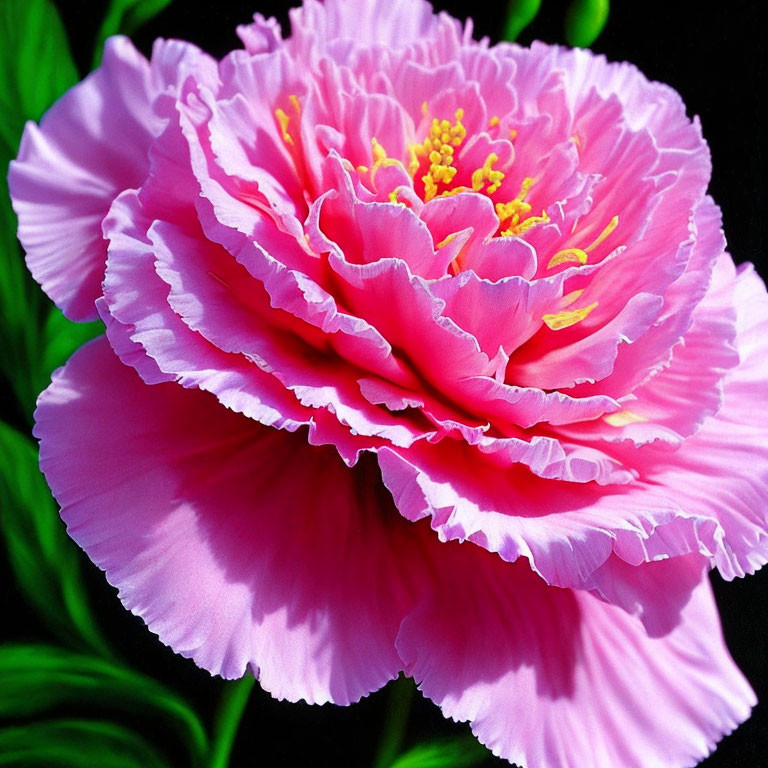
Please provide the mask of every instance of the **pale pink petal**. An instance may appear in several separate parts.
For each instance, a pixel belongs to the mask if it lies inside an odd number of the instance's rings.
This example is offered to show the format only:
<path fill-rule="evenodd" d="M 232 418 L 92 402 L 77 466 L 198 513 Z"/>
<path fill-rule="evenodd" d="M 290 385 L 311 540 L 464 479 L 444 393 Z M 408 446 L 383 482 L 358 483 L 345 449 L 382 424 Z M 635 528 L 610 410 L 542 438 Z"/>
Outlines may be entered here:
<path fill-rule="evenodd" d="M 191 44 L 178 41 L 159 41 L 154 45 L 151 65 L 124 36 L 107 40 L 101 67 L 62 97 L 45 115 L 39 128 L 32 123 L 27 124 L 17 159 L 10 165 L 9 184 L 14 207 L 19 218 L 19 237 L 26 251 L 29 269 L 53 301 L 74 321 L 94 320 L 99 316 L 93 302 L 101 295 L 100 284 L 103 277 L 106 248 L 101 225 L 114 198 L 125 189 L 138 187 L 148 174 L 150 144 L 163 128 L 163 120 L 155 111 L 154 100 L 166 90 L 174 91 L 185 77 L 194 73 L 200 82 L 212 85 L 218 80 L 216 62 Z"/>
<path fill-rule="evenodd" d="M 274 18 L 265 18 L 261 13 L 255 13 L 251 24 L 238 26 L 236 31 L 248 53 L 254 55 L 271 52 L 279 47 L 282 43 L 282 33 L 279 22 Z"/>
<path fill-rule="evenodd" d="M 674 461 L 669 461 L 668 454 L 645 451 L 643 472 L 649 481 L 666 489 L 689 514 L 706 515 L 717 520 L 722 529 L 720 545 L 713 554 L 720 572 L 728 579 L 753 572 L 768 561 L 768 542 L 765 498 L 768 494 L 768 445 L 765 438 L 768 420 L 765 404 L 768 397 L 768 336 L 765 331 L 768 320 L 768 298 L 764 285 L 751 266 L 740 268 L 735 285 L 734 304 L 737 311 L 737 331 L 736 346 L 741 363 L 726 375 L 723 391 L 723 405 L 717 414 L 707 419 L 696 434 L 685 442 L 674 454 Z M 649 551 L 665 550 L 664 539 L 658 542 L 651 541 Z"/>
<path fill-rule="evenodd" d="M 704 578 L 681 613 L 679 622 L 666 636 L 649 637 L 638 619 L 590 594 L 547 587 L 522 564 L 512 565 L 497 562 L 472 546 L 452 544 L 439 553 L 440 574 L 428 598 L 404 622 L 396 644 L 409 674 L 413 675 L 425 695 L 435 701 L 449 718 L 469 721 L 476 736 L 498 756 L 529 768 L 577 765 L 581 768 L 632 768 L 692 766 L 711 752 L 718 740 L 747 718 L 756 698 L 726 651 L 710 586 Z"/>
<path fill-rule="evenodd" d="M 276 698 L 347 704 L 380 687 L 402 668 L 393 644 L 402 618 L 412 605 L 417 559 L 409 524 L 399 519 L 385 496 L 372 491 L 378 479 L 374 465 L 349 471 L 331 450 L 307 446 L 305 435 L 268 429 L 223 408 L 212 396 L 170 384 L 146 387 L 134 372 L 120 363 L 102 338 L 82 348 L 58 374 L 38 403 L 36 435 L 41 439 L 41 465 L 58 500 L 70 534 L 105 572 L 127 608 L 143 618 L 160 639 L 211 672 L 234 679 L 250 670 Z"/>
<path fill-rule="evenodd" d="M 153 137 L 159 132 L 162 122 L 152 111 L 153 90 L 149 64 L 126 38 L 113 38 L 106 46 L 101 67 L 70 91 L 47 112 L 39 128 L 32 123 L 27 124 L 17 159 L 11 165 L 9 184 L 15 210 L 19 218 L 19 237 L 26 251 L 30 270 L 49 296 L 72 319 L 82 321 L 98 318 L 94 302 L 99 295 L 106 254 L 106 244 L 102 237 L 101 224 L 113 200 L 122 190 L 138 186 L 144 179 L 149 168 L 147 153 Z"/>

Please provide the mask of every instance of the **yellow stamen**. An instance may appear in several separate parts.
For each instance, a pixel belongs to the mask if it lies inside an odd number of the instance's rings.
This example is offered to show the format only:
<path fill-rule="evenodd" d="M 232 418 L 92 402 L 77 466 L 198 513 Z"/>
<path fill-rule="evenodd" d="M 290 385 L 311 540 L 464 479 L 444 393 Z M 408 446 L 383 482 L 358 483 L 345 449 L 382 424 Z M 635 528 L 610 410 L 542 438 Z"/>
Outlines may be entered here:
<path fill-rule="evenodd" d="M 588 259 L 588 255 L 585 251 L 578 248 L 568 248 L 558 252 L 552 257 L 547 266 L 548 269 L 566 263 L 573 263 L 586 264 Z"/>
<path fill-rule="evenodd" d="M 615 215 L 596 239 L 589 245 L 584 248 L 584 251 L 588 253 L 590 252 L 604 241 L 614 230 L 618 226 L 619 220 L 619 216 Z"/>
<path fill-rule="evenodd" d="M 607 415 L 603 418 L 605 422 L 614 427 L 622 427 L 634 423 L 648 422 L 647 418 L 628 410 L 624 410 L 611 414 Z"/>
<path fill-rule="evenodd" d="M 465 186 L 459 186 L 452 189 L 444 191 L 441 194 L 442 197 L 454 196 L 455 195 L 464 192 L 472 192 L 472 190 Z"/>
<path fill-rule="evenodd" d="M 275 109 L 275 115 L 281 128 L 282 136 L 285 143 L 291 146 L 294 146 L 294 141 L 288 132 L 287 129 L 290 119 L 286 112 L 280 108 Z"/>
<path fill-rule="evenodd" d="M 295 94 L 289 95 L 289 100 L 299 117 L 301 113 L 301 107 L 298 98 Z"/>
<path fill-rule="evenodd" d="M 499 116 L 495 115 L 495 116 L 491 117 L 489 123 L 489 127 L 494 127 L 498 125 L 500 121 L 500 120 Z"/>
<path fill-rule="evenodd" d="M 493 164 L 497 162 L 499 158 L 495 153 L 491 153 L 486 159 L 484 165 L 473 172 L 471 177 L 473 190 L 476 192 L 482 191 L 487 181 L 491 183 L 486 191 L 489 195 L 497 190 L 505 176 L 503 172 L 492 169 Z"/>
<path fill-rule="evenodd" d="M 440 249 L 447 245 L 457 237 L 457 233 L 452 233 L 435 245 L 435 249 Z"/>
<path fill-rule="evenodd" d="M 518 134 L 518 131 L 514 129 L 510 129 L 509 133 L 510 135 L 510 140 L 513 141 L 515 140 Z"/>
<path fill-rule="evenodd" d="M 547 314 L 542 317 L 543 322 L 552 330 L 560 330 L 574 325 L 583 320 L 598 306 L 598 302 L 595 302 L 583 308 L 572 310 L 565 310 L 551 314 Z"/>

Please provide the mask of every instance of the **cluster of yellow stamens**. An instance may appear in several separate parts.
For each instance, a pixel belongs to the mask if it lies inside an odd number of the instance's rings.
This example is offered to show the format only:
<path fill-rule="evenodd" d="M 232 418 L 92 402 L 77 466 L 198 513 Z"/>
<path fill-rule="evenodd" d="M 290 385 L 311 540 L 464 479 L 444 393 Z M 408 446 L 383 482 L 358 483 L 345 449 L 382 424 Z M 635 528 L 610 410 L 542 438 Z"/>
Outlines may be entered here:
<path fill-rule="evenodd" d="M 461 122 L 465 111 L 461 108 L 456 110 L 454 124 L 445 119 L 440 120 L 435 117 L 432 121 L 429 134 L 421 145 L 414 145 L 410 146 L 411 158 L 409 168 L 411 174 L 415 174 L 420 164 L 419 155 L 426 155 L 430 163 L 428 171 L 422 178 L 424 185 L 424 200 L 428 201 L 436 196 L 439 183 L 450 184 L 457 173 L 457 168 L 453 165 L 454 159 L 454 150 L 461 145 L 466 135 L 466 128 Z"/>
<path fill-rule="evenodd" d="M 520 235 L 538 224 L 549 220 L 548 216 L 544 210 L 541 216 L 527 216 L 533 207 L 525 200 L 536 180 L 525 176 L 517 196 L 513 200 L 506 203 L 497 203 L 495 207 L 501 226 L 506 226 L 501 232 L 502 236 Z"/>

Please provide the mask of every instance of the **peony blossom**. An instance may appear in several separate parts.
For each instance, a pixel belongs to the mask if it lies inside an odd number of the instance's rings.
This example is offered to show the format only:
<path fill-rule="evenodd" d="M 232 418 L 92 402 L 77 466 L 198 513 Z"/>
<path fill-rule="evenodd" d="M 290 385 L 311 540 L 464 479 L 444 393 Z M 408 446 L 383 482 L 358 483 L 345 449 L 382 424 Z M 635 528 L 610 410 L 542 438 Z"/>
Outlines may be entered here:
<path fill-rule="evenodd" d="M 476 42 L 471 28 L 417 0 L 307 0 L 291 13 L 291 35 L 260 15 L 238 31 L 245 46 L 218 62 L 188 43 L 158 40 L 148 61 L 119 36 L 108 43 L 102 66 L 27 129 L 8 179 L 30 270 L 53 301 L 74 321 L 103 319 L 107 335 L 79 349 L 40 397 L 36 417 L 42 466 L 71 535 L 118 589 L 122 601 L 166 644 L 211 672 L 231 679 L 250 673 L 276 698 L 348 705 L 405 671 L 450 719 L 465 720 L 494 754 L 529 768 L 692 766 L 749 715 L 756 698 L 725 649 L 707 574 L 713 566 L 727 579 L 753 572 L 768 560 L 768 296 L 752 266 L 736 267 L 725 249 L 719 209 L 706 192 L 711 170 L 708 147 L 675 91 L 587 51 Z"/>

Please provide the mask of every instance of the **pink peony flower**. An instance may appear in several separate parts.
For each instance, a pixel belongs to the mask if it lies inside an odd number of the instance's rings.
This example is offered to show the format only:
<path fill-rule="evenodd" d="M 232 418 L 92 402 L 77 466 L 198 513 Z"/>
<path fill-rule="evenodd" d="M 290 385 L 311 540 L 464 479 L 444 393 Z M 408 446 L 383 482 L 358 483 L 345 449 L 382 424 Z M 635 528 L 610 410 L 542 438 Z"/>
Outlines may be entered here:
<path fill-rule="evenodd" d="M 674 90 L 585 51 L 476 42 L 466 26 L 416 0 L 308 0 L 291 14 L 291 37 L 260 15 L 238 31 L 246 47 L 217 62 L 188 43 L 158 40 L 149 63 L 123 37 L 110 40 L 102 66 L 27 130 L 9 179 L 30 269 L 50 297 L 74 320 L 104 319 L 108 334 L 77 352 L 40 398 L 36 417 L 42 465 L 71 534 L 161 640 L 214 674 L 234 679 L 250 671 L 276 698 L 348 704 L 405 671 L 449 718 L 470 721 L 477 737 L 500 757 L 531 767 L 691 766 L 749 714 L 755 698 L 724 646 L 706 572 L 714 565 L 728 579 L 754 571 L 768 560 L 766 501 L 768 493 L 768 297 L 751 265 L 736 269 L 725 249 L 718 208 L 706 194 L 711 165 L 705 142 Z"/>

